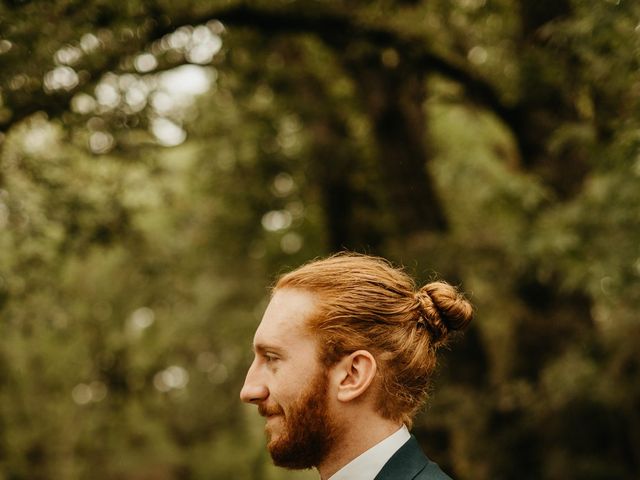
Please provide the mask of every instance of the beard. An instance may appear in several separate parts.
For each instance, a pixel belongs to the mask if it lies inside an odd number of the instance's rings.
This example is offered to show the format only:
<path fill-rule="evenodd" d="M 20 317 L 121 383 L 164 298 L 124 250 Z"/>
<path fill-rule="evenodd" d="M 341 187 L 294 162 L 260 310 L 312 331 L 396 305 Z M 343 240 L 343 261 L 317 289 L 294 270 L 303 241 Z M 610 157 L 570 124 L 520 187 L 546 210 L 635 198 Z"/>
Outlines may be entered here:
<path fill-rule="evenodd" d="M 273 415 L 278 415 L 281 422 L 279 435 L 275 436 L 272 428 L 266 427 L 268 442 L 268 449 L 275 465 L 291 469 L 307 469 L 321 464 L 333 447 L 338 436 L 338 427 L 328 411 L 328 380 L 325 372 L 321 372 L 314 378 L 306 391 L 293 403 L 286 414 L 281 406 L 267 407 L 263 404 L 259 404 L 259 413 L 264 416 Z"/>

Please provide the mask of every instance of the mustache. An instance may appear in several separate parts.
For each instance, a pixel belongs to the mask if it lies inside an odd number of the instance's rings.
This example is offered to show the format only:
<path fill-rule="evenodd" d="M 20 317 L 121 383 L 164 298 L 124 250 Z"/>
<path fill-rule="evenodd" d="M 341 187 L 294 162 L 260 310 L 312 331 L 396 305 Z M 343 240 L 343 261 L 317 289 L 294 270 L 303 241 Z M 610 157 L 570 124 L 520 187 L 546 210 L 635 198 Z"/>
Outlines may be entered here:
<path fill-rule="evenodd" d="M 270 406 L 264 403 L 258 404 L 258 411 L 261 416 L 265 417 L 275 415 L 284 415 L 284 410 L 278 404 Z"/>

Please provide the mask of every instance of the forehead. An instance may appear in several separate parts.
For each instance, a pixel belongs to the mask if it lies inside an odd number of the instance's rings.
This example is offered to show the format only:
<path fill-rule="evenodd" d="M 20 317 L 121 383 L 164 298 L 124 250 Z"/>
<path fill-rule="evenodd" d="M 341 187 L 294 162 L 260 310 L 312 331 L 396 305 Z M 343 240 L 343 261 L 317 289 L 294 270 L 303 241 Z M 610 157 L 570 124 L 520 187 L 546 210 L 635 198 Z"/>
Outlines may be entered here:
<path fill-rule="evenodd" d="M 317 301 L 314 295 L 305 291 L 285 288 L 276 291 L 272 297 L 254 337 L 254 347 L 261 347 L 294 348 L 300 344 L 314 343 L 313 337 L 305 326 L 307 320 L 315 313 Z"/>

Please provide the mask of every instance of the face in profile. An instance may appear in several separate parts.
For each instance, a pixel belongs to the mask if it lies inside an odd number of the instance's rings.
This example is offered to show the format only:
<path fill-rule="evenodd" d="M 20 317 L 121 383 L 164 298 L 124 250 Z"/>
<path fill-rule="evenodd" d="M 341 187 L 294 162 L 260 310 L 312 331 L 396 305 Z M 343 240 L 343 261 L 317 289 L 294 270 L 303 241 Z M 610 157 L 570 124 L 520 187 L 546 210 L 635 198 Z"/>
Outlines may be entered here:
<path fill-rule="evenodd" d="M 254 337 L 255 358 L 248 372 L 241 394 L 241 399 L 246 402 L 256 404 L 261 415 L 265 417 L 269 451 L 276 465 L 289 468 L 308 468 L 319 465 L 331 449 L 338 434 L 337 424 L 330 413 L 328 391 L 328 377 L 325 369 L 318 360 L 318 349 L 316 340 L 306 327 L 306 322 L 316 309 L 316 298 L 311 294 L 300 290 L 285 289 L 277 290 L 268 306 Z"/>

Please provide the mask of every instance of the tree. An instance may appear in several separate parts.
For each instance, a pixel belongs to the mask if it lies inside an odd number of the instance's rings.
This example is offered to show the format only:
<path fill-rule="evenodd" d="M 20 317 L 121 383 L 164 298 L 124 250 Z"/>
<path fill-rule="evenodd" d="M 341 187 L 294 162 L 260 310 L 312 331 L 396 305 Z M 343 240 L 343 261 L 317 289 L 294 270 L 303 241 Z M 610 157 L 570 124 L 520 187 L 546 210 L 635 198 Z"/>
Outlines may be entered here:
<path fill-rule="evenodd" d="M 638 6 L 630 2 L 555 2 L 462 0 L 458 2 L 220 2 L 215 4 L 143 2 L 10 2 L 1 6 L 0 75 L 3 139 L 0 218 L 4 224 L 0 307 L 10 333 L 2 343 L 2 383 L 14 387 L 1 398 L 8 414 L 2 441 L 13 446 L 0 460 L 6 474 L 18 478 L 81 476 L 89 464 L 104 464 L 104 475 L 133 478 L 145 471 L 175 477 L 224 476 L 241 462 L 224 450 L 212 465 L 204 454 L 223 442 L 238 443 L 253 438 L 232 393 L 241 380 L 244 355 L 238 347 L 251 334 L 251 305 L 259 301 L 271 273 L 321 253 L 347 247 L 382 253 L 414 266 L 418 276 L 429 276 L 428 268 L 460 281 L 471 291 L 479 312 L 475 326 L 447 358 L 429 411 L 417 424 L 417 434 L 434 456 L 460 478 L 635 478 L 640 458 L 637 411 L 638 357 L 632 341 L 638 329 L 638 250 L 638 90 L 635 86 Z M 185 63 L 204 65 L 199 71 L 214 86 L 196 102 L 167 100 L 163 77 Z M 87 405 L 96 411 L 95 424 L 108 449 L 77 429 L 54 445 L 49 432 L 71 423 Z M 36 399 L 71 392 L 77 404 L 50 402 L 64 414 L 41 432 L 24 418 L 54 418 Z M 68 374 L 65 342 L 71 343 L 80 374 Z M 263 476 L 264 457 L 252 450 L 252 479 Z M 197 397 L 216 394 L 221 407 L 212 413 Z M 99 291 L 86 287 L 85 271 L 93 274 Z M 163 153 L 154 143 L 179 144 L 185 143 Z M 130 456 L 118 445 L 124 437 L 133 448 Z M 34 365 L 39 375 L 24 377 L 26 365 Z M 122 456 L 124 463 L 108 467 L 111 456 Z M 180 414 L 160 421 L 177 404 Z"/>

